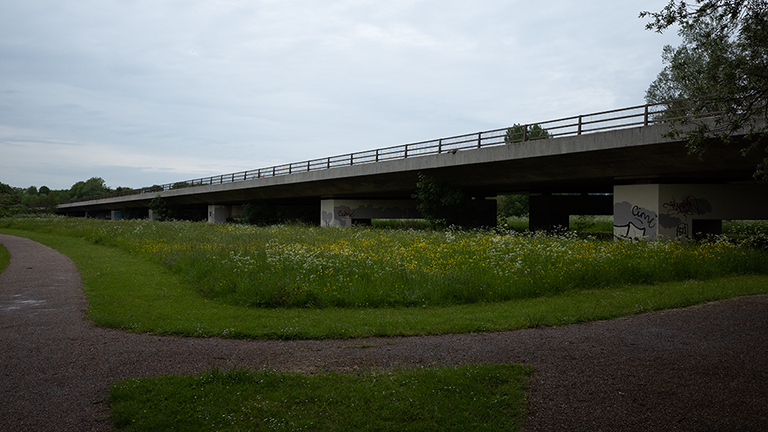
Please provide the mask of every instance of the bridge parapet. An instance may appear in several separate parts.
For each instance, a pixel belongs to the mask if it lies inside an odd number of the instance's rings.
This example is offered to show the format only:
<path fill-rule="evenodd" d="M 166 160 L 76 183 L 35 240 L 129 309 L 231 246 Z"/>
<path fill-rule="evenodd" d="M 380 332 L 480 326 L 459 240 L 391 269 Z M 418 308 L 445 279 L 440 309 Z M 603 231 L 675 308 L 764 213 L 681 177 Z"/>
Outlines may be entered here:
<path fill-rule="evenodd" d="M 105 198 L 163 192 L 172 190 L 231 183 L 344 167 L 403 159 L 513 144 L 542 139 L 548 139 L 572 136 L 651 125 L 688 117 L 675 114 L 681 109 L 669 110 L 665 109 L 668 102 L 642 105 L 533 123 L 519 126 L 522 133 L 514 134 L 506 133 L 513 127 L 508 127 L 376 149 L 249 170 L 177 182 L 67 201 L 62 204 L 100 200 Z M 529 136 L 524 132 L 536 125 L 547 131 L 547 136 Z"/>

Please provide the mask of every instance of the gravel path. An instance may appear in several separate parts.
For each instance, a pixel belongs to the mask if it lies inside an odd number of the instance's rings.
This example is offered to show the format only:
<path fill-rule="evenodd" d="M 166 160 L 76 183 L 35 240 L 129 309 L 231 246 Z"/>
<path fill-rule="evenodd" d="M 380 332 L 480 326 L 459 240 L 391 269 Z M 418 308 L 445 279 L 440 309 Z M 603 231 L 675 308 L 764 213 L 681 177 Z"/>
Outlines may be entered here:
<path fill-rule="evenodd" d="M 383 339 L 375 338 L 358 341 L 249 341 L 158 336 L 98 328 L 85 319 L 86 304 L 79 275 L 69 259 L 50 248 L 20 237 L 0 235 L 0 241 L 12 254 L 12 264 L 0 276 L 0 431 L 105 431 L 111 428 L 105 397 L 112 381 L 143 375 L 198 373 L 214 366 L 260 368 L 265 366 L 282 370 L 310 372 L 441 364 L 486 363 L 524 363 L 535 367 L 529 390 L 530 417 L 527 431 L 636 431 L 659 430 L 709 431 L 768 431 L 768 296 L 754 296 L 616 320 L 561 327 L 507 332 Z M 364 344 L 376 347 L 347 348 Z"/>

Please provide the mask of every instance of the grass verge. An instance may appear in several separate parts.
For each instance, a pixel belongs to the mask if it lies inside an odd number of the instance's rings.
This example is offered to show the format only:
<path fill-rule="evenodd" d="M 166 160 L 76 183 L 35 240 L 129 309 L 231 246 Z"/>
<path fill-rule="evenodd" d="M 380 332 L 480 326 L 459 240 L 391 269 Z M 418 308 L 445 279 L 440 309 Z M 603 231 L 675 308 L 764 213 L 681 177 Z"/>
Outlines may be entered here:
<path fill-rule="evenodd" d="M 7 268 L 10 263 L 10 254 L 8 250 L 1 244 L 0 245 L 0 273 L 1 273 Z"/>
<path fill-rule="evenodd" d="M 3 229 L 3 233 L 30 238 L 58 250 L 74 261 L 81 274 L 89 305 L 88 316 L 96 325 L 133 331 L 188 336 L 264 339 L 313 339 L 400 336 L 510 330 L 533 327 L 562 325 L 627 316 L 648 311 L 680 307 L 740 296 L 768 293 L 768 276 L 740 276 L 701 281 L 694 280 L 650 285 L 630 285 L 613 288 L 574 290 L 555 296 L 501 302 L 439 307 L 385 308 L 289 308 L 251 308 L 228 305 L 207 299 L 165 267 L 119 249 L 97 245 L 82 239 L 34 232 Z"/>
<path fill-rule="evenodd" d="M 419 431 L 430 430 L 453 431 L 475 431 L 520 430 L 525 419 L 525 385 L 530 371 L 527 367 L 504 365 L 483 365 L 452 368 L 447 367 L 353 374 L 331 373 L 311 376 L 270 371 L 213 371 L 193 376 L 140 378 L 122 381 L 112 387 L 110 396 L 115 426 L 120 430 L 141 431 L 174 430 L 289 430 L 326 431 L 330 430 L 381 431 Z"/>

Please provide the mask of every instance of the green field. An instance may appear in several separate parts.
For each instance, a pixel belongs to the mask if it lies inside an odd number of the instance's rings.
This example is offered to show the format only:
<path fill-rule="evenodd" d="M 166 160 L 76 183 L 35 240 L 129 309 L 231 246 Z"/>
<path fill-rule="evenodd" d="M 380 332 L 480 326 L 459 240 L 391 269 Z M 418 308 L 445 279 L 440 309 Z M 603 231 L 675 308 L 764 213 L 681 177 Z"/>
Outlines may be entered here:
<path fill-rule="evenodd" d="M 208 337 L 294 339 L 312 339 L 416 335 L 508 330 L 600 320 L 744 295 L 768 293 L 768 254 L 757 245 L 766 244 L 764 224 L 736 223 L 727 228 L 745 240 L 736 242 L 721 236 L 702 243 L 604 241 L 583 235 L 606 230 L 604 221 L 577 220 L 581 234 L 546 235 L 521 232 L 517 229 L 486 231 L 440 231 L 404 229 L 391 225 L 382 228 L 324 229 L 301 226 L 254 227 L 180 222 L 110 221 L 57 218 L 0 219 L 1 233 L 27 237 L 58 250 L 72 259 L 81 274 L 89 305 L 88 317 L 98 325 L 138 332 Z M 147 377 L 124 380 L 113 385 L 109 400 L 115 426 L 120 430 L 476 430 L 520 430 L 526 419 L 525 389 L 530 369 L 511 365 L 480 365 L 314 375 L 268 371 L 213 371 L 186 377 Z M 0 246 L 0 269 L 9 254 Z M 374 419 L 360 412 L 376 413 Z"/>
<path fill-rule="evenodd" d="M 89 318 L 100 325 L 134 331 L 195 336 L 292 339 L 414 335 L 502 330 L 590 321 L 766 291 L 767 253 L 747 244 L 736 244 L 720 239 L 702 243 L 658 242 L 620 242 L 508 231 L 440 231 L 362 228 L 345 230 L 298 226 L 253 227 L 244 225 L 173 222 L 115 221 L 57 218 L 0 219 L 0 231 L 27 236 L 62 251 L 74 260 L 82 275 L 89 302 Z"/>

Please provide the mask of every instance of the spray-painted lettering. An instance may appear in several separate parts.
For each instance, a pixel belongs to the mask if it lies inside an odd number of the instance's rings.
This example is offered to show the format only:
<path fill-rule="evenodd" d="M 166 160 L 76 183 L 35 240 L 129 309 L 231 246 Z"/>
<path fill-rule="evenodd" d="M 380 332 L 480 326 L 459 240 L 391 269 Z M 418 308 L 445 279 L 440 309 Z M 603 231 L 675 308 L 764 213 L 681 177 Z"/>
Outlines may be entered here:
<path fill-rule="evenodd" d="M 646 212 L 646 210 L 636 205 L 631 208 L 631 211 L 633 216 L 643 221 L 645 225 L 649 228 L 654 228 L 656 225 L 656 214 L 653 212 Z"/>
<path fill-rule="evenodd" d="M 693 215 L 703 215 L 707 210 L 706 206 L 707 202 L 704 200 L 700 200 L 691 195 L 684 198 L 682 201 L 678 202 L 674 199 L 667 203 L 663 204 L 664 208 L 668 209 L 667 213 L 671 216 L 682 216 L 686 218 Z"/>

